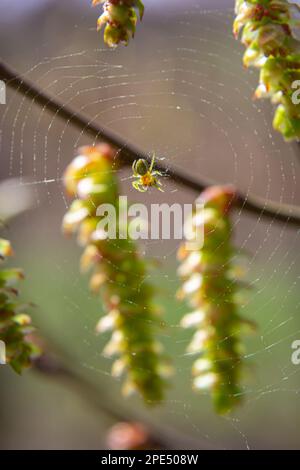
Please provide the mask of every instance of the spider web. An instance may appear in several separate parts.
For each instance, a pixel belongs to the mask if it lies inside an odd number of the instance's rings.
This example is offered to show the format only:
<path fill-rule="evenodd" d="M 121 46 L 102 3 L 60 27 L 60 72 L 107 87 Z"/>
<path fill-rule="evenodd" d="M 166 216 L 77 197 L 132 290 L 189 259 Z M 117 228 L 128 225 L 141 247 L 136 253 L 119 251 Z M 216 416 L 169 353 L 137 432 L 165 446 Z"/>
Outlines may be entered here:
<path fill-rule="evenodd" d="M 46 91 L 90 118 L 90 122 L 103 124 L 150 154 L 154 153 L 171 167 L 175 164 L 194 175 L 203 175 L 222 183 L 233 183 L 247 195 L 252 193 L 289 204 L 297 204 L 298 159 L 294 147 L 283 143 L 281 137 L 272 131 L 272 110 L 269 104 L 252 100 L 259 73 L 242 68 L 243 49 L 231 35 L 232 9 L 204 10 L 196 0 L 180 14 L 169 12 L 162 17 L 148 17 L 129 47 L 110 50 L 98 46 L 100 39 L 87 21 L 74 17 L 74 29 L 69 31 L 68 44 L 64 44 L 63 34 L 41 45 L 17 68 Z M 287 225 L 264 219 L 262 214 L 250 217 L 243 209 L 234 214 L 233 225 L 238 250 L 237 258 L 247 250 L 247 276 L 252 288 L 240 313 L 257 322 L 259 327 L 257 335 L 245 340 L 246 350 L 243 358 L 251 364 L 244 381 L 245 404 L 230 417 L 218 417 L 213 412 L 207 393 L 194 394 L 191 390 L 191 366 L 194 358 L 184 352 L 192 334 L 178 328 L 181 316 L 190 309 L 174 299 L 179 283 L 176 274 L 178 241 L 144 240 L 140 249 L 156 263 L 148 278 L 157 286 L 158 299 L 165 307 L 165 319 L 168 325 L 162 332 L 162 339 L 176 366 L 176 374 L 163 406 L 151 414 L 143 409 L 136 397 L 122 403 L 123 408 L 138 409 L 150 420 L 175 428 L 186 446 L 205 448 L 229 448 L 292 447 L 297 445 L 296 423 L 299 416 L 299 366 L 292 365 L 292 341 L 300 338 L 297 260 L 299 245 L 298 233 Z M 31 187 L 35 197 L 35 207 L 12 225 L 10 235 L 14 240 L 19 263 L 24 265 L 28 274 L 25 294 L 41 306 L 41 311 L 34 313 L 36 324 L 68 351 L 82 372 L 112 390 L 112 397 L 118 404 L 120 384 L 110 378 L 111 362 L 100 354 L 108 338 L 94 335 L 94 327 L 102 312 L 99 301 L 89 294 L 86 279 L 80 275 L 78 267 L 79 249 L 74 241 L 65 241 L 58 230 L 63 215 L 71 202 L 65 197 L 62 182 L 63 171 L 81 144 L 95 144 L 83 131 L 78 132 L 72 125 L 38 107 L 35 102 L 8 90 L 8 102 L 1 115 L 1 177 L 18 177 L 17 187 Z M 172 183 L 167 177 L 163 179 L 165 193 L 152 191 L 140 195 L 131 187 L 130 170 L 118 170 L 122 193 L 131 201 L 147 203 L 191 203 L 197 195 Z M 11 53 L 17 62 L 18 53 Z"/>

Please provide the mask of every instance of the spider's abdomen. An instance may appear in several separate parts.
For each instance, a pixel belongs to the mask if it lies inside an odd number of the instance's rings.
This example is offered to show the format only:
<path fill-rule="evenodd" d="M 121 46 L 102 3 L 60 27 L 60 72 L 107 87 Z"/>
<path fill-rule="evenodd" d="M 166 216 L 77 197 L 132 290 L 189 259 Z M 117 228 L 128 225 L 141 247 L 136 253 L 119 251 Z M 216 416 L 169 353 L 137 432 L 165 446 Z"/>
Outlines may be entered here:
<path fill-rule="evenodd" d="M 149 166 L 146 160 L 143 159 L 139 159 L 135 164 L 135 170 L 138 175 L 143 176 L 147 174 L 149 167 Z"/>

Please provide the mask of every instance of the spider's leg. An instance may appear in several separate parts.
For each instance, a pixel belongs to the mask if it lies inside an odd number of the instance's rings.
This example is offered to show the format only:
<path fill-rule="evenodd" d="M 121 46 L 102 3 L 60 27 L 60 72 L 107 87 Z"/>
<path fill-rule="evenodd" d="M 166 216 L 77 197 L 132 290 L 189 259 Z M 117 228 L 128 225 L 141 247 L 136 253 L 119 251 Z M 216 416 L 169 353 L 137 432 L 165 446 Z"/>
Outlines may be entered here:
<path fill-rule="evenodd" d="M 152 173 L 153 176 L 158 176 L 162 177 L 166 176 L 159 171 L 156 170 L 153 172 Z"/>
<path fill-rule="evenodd" d="M 152 172 L 155 160 L 155 154 L 154 152 L 152 158 L 151 163 L 149 169 L 150 174 Z"/>
<path fill-rule="evenodd" d="M 162 186 L 162 183 L 161 182 L 157 180 L 154 185 L 155 188 L 162 192 L 164 192 L 164 190 L 159 186 Z"/>
<path fill-rule="evenodd" d="M 143 187 L 139 181 L 136 181 L 132 183 L 132 186 L 137 190 L 140 192 L 144 192 L 147 190 L 144 188 Z"/>
<path fill-rule="evenodd" d="M 132 165 L 132 170 L 135 176 L 137 176 L 136 167 L 136 160 L 135 160 Z"/>

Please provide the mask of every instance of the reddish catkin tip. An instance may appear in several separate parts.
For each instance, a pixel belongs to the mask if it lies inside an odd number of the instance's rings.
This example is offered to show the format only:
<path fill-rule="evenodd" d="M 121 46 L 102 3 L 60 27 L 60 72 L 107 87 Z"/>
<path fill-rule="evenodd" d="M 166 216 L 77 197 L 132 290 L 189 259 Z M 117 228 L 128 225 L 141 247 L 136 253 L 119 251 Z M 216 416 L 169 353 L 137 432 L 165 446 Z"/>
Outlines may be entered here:
<path fill-rule="evenodd" d="M 150 440 L 149 435 L 146 429 L 142 424 L 133 422 L 132 423 L 124 422 L 120 422 L 111 428 L 108 433 L 107 440 L 108 447 L 112 450 L 137 450 L 141 449 L 146 448 L 149 441 Z"/>
<path fill-rule="evenodd" d="M 92 155 L 96 160 L 101 154 L 101 158 L 105 158 L 111 161 L 115 159 L 116 157 L 116 151 L 113 147 L 106 143 L 102 143 L 95 146 L 83 146 L 78 149 L 78 153 L 84 155 L 91 157 Z"/>
<path fill-rule="evenodd" d="M 213 186 L 209 187 L 202 192 L 199 198 L 199 201 L 206 205 L 210 207 L 214 206 L 221 210 L 224 213 L 228 212 L 234 204 L 236 200 L 236 191 L 234 187 L 230 185 L 225 186 Z"/>

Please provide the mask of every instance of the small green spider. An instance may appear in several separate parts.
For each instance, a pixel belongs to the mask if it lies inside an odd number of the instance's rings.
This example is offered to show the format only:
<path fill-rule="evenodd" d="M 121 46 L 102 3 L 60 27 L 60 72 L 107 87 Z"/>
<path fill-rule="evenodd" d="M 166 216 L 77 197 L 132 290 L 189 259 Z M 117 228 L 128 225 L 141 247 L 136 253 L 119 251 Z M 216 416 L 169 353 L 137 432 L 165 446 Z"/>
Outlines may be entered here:
<path fill-rule="evenodd" d="M 138 179 L 131 184 L 137 190 L 141 192 L 146 192 L 149 187 L 154 187 L 160 191 L 164 192 L 160 186 L 163 184 L 159 181 L 158 177 L 163 177 L 164 175 L 160 172 L 156 170 L 153 170 L 154 166 L 155 159 L 155 155 L 154 153 L 150 164 L 144 159 L 135 160 L 132 166 L 133 174 L 132 178 Z"/>

